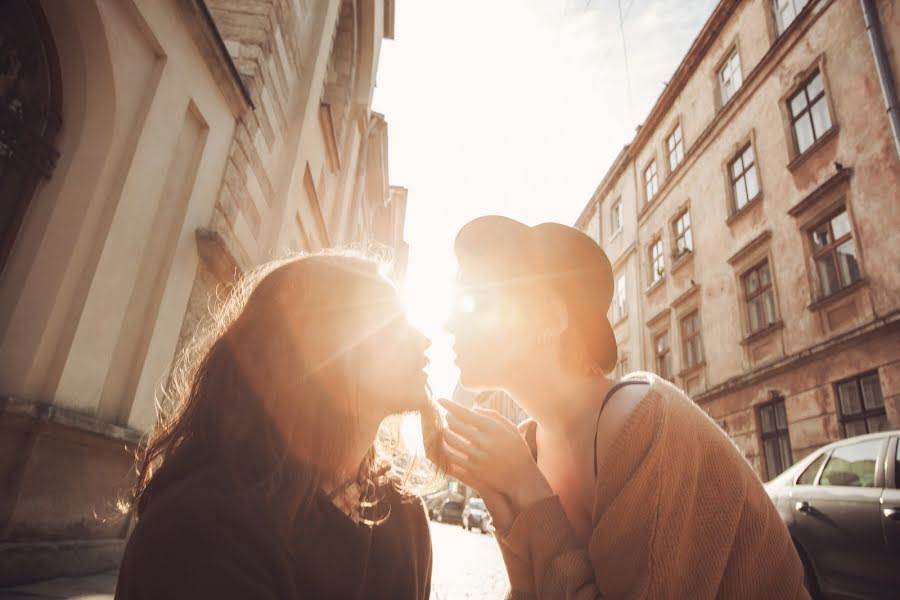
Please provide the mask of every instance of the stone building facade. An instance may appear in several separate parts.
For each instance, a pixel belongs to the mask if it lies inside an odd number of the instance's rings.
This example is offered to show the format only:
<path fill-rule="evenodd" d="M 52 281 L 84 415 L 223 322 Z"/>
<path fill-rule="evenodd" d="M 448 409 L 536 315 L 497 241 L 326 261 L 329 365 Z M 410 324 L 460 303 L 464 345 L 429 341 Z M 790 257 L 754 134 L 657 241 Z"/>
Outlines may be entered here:
<path fill-rule="evenodd" d="M 129 483 L 137 445 L 156 419 L 154 398 L 174 356 L 207 311 L 212 298 L 244 270 L 285 253 L 377 241 L 394 248 L 402 268 L 407 248 L 402 238 L 407 191 L 389 184 L 386 120 L 370 109 L 381 42 L 393 36 L 394 0 L 10 0 L 0 5 L 0 372 L 0 584 L 104 570 L 116 566 L 130 523 L 115 512 L 116 497 Z"/>
<path fill-rule="evenodd" d="M 897 76 L 900 65 L 900 11 L 891 0 L 721 0 L 631 143 L 620 152 L 576 224 L 599 240 L 612 261 L 616 288 L 609 315 L 619 344 L 619 373 L 641 369 L 659 372 L 681 386 L 725 429 L 761 476 L 768 479 L 824 443 L 869 431 L 900 427 L 900 143 L 898 139 Z"/>

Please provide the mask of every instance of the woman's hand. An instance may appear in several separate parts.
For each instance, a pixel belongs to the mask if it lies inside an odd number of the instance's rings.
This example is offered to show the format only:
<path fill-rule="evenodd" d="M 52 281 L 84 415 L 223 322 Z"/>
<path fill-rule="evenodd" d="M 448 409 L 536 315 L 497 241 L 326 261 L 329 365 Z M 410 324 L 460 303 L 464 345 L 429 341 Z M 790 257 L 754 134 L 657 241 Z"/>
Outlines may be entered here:
<path fill-rule="evenodd" d="M 526 441 L 513 423 L 495 411 L 481 408 L 469 409 L 451 401 L 441 400 L 440 404 L 448 410 L 447 420 L 448 428 L 445 432 L 443 441 L 448 473 L 478 490 L 487 504 L 498 505 L 489 508 L 497 526 L 502 531 L 508 528 L 517 514 L 535 502 L 553 495 L 553 491 L 536 465 Z M 494 514 L 499 509 L 500 514 Z"/>

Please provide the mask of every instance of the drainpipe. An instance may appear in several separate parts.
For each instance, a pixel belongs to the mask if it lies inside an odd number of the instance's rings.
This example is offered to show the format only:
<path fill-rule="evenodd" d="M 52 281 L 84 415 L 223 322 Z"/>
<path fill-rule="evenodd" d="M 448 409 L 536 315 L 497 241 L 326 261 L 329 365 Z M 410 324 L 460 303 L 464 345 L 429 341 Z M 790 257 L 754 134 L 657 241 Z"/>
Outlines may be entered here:
<path fill-rule="evenodd" d="M 888 59 L 877 10 L 874 0 L 859 0 L 867 31 L 887 113 L 898 158 L 900 158 L 900 108 L 892 72 Z"/>

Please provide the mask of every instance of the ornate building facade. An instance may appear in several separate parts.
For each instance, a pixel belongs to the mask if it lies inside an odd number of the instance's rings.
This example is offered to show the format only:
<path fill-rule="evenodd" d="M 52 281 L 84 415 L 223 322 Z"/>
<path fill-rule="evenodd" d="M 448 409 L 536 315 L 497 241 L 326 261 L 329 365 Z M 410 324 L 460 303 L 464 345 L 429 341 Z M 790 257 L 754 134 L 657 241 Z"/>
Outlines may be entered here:
<path fill-rule="evenodd" d="M 576 225 L 599 240 L 612 261 L 616 288 L 609 315 L 619 344 L 619 371 L 652 370 L 682 386 L 727 432 L 762 477 L 767 480 L 824 443 L 862 433 L 900 427 L 900 216 L 900 122 L 897 81 L 900 64 L 900 12 L 890 0 L 721 0 L 631 143 L 624 148 L 583 211 Z"/>
<path fill-rule="evenodd" d="M 393 248 L 402 269 L 407 248 L 402 238 L 407 190 L 389 185 L 386 120 L 370 109 L 382 39 L 393 37 L 394 0 L 9 0 L 0 6 L 0 426 L 0 584 L 105 570 L 116 565 L 129 529 L 129 520 L 115 515 L 115 499 L 129 483 L 137 445 L 156 419 L 154 399 L 174 356 L 207 311 L 211 298 L 244 270 L 286 253 L 377 241 Z"/>

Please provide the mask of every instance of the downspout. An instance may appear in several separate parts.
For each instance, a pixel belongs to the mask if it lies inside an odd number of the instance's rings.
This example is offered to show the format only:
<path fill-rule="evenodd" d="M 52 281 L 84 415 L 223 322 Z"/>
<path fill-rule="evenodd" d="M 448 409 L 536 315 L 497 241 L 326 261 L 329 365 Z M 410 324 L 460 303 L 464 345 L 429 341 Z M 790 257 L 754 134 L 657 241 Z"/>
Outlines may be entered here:
<path fill-rule="evenodd" d="M 877 9 L 874 0 L 860 0 L 861 7 L 869 40 L 890 125 L 897 155 L 900 159 L 900 111 L 894 79 L 888 59 Z"/>

